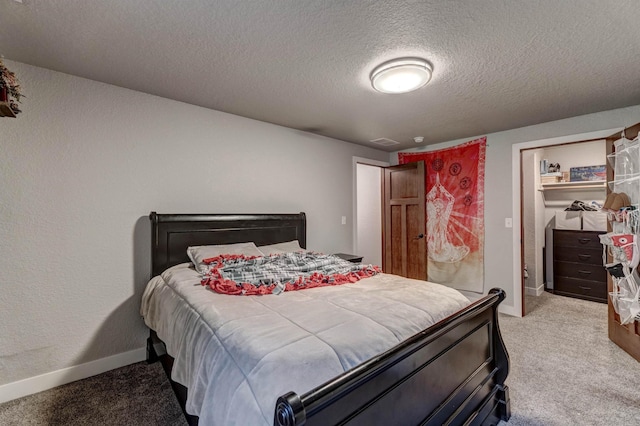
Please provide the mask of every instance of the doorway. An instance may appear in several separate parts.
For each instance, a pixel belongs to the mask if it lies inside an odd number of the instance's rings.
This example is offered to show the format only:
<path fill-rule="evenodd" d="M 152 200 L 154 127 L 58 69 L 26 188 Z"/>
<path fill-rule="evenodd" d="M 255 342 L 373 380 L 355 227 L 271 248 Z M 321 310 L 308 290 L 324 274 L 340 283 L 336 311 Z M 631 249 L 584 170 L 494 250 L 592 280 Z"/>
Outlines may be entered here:
<path fill-rule="evenodd" d="M 605 139 L 613 133 L 621 131 L 623 128 L 614 128 L 600 131 L 539 140 L 513 144 L 512 149 L 512 199 L 513 229 L 512 235 L 513 241 L 513 253 L 514 265 L 513 269 L 514 295 L 514 309 L 508 313 L 522 317 L 525 313 L 525 306 L 524 297 L 526 293 L 524 275 L 524 247 L 525 239 L 523 222 L 523 198 L 522 153 L 527 150 L 581 142 Z"/>
<path fill-rule="evenodd" d="M 386 164 L 368 164 L 360 159 L 354 162 L 355 185 L 354 208 L 354 249 L 357 256 L 362 257 L 363 262 L 381 266 L 385 272 L 416 279 L 426 280 L 426 259 L 425 218 L 424 162 L 411 163 L 404 165 L 390 166 Z"/>
<path fill-rule="evenodd" d="M 362 262 L 382 266 L 382 179 L 383 167 L 388 167 L 389 163 L 364 158 L 354 157 L 353 162 L 354 186 L 354 196 L 353 215 L 354 219 L 353 232 L 353 242 L 354 254 L 364 257 Z"/>
<path fill-rule="evenodd" d="M 565 275 L 571 276 L 571 284 L 577 279 L 594 280 L 595 276 L 585 277 L 578 275 L 573 279 L 573 273 L 581 269 L 574 262 L 574 258 L 565 258 L 566 254 L 553 252 L 555 234 L 567 236 L 591 235 L 588 231 L 606 231 L 606 220 L 598 222 L 582 220 L 582 212 L 564 210 L 578 208 L 576 202 L 580 203 L 580 208 L 598 210 L 603 206 L 606 195 L 606 139 L 598 139 L 594 141 L 582 141 L 521 150 L 522 203 L 523 291 L 524 297 L 523 314 L 529 313 L 540 295 L 545 291 L 562 293 L 554 284 L 555 266 L 563 271 L 561 280 L 566 280 Z M 598 265 L 602 257 L 593 251 L 580 267 L 586 268 L 588 261 Z M 602 167 L 602 175 L 578 176 L 579 170 L 595 170 L 596 167 Z M 604 288 L 607 284 L 594 281 L 593 285 Z M 594 297 L 585 295 L 575 294 L 575 297 L 585 298 Z M 567 262 L 555 262 L 558 255 Z M 591 178 L 601 180 L 578 180 Z"/>

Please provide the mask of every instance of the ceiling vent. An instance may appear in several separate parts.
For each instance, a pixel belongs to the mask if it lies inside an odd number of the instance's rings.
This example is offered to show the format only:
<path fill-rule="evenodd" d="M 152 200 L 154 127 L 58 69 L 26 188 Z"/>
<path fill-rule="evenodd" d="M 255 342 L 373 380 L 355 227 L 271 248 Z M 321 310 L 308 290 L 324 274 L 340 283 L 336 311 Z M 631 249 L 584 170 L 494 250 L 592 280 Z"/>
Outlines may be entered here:
<path fill-rule="evenodd" d="M 379 139 L 370 140 L 370 142 L 378 145 L 385 146 L 390 146 L 400 144 L 397 141 L 386 138 L 377 138 Z"/>

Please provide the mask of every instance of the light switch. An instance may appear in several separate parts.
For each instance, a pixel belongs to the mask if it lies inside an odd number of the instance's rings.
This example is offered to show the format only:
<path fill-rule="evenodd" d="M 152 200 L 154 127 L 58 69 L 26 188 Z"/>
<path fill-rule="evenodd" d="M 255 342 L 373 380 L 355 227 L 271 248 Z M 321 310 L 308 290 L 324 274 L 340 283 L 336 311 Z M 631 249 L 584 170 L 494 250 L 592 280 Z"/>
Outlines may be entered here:
<path fill-rule="evenodd" d="M 505 218 L 505 227 L 507 228 L 511 228 L 513 227 L 512 218 Z"/>
<path fill-rule="evenodd" d="M 346 216 L 342 216 L 341 220 L 341 224 L 344 225 L 346 225 Z"/>

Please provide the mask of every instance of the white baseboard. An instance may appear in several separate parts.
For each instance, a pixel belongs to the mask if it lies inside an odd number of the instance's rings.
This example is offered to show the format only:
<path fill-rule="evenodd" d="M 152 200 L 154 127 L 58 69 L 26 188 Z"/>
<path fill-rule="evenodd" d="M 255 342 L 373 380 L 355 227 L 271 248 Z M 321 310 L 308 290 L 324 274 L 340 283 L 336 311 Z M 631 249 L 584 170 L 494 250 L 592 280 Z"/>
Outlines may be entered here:
<path fill-rule="evenodd" d="M 498 312 L 504 314 L 517 317 L 522 317 L 522 313 L 520 311 L 516 311 L 516 307 L 508 305 L 500 304 L 498 308 Z"/>
<path fill-rule="evenodd" d="M 525 287 L 525 294 L 527 295 L 536 296 L 540 296 L 544 291 L 544 284 L 540 284 L 539 286 L 535 288 Z"/>
<path fill-rule="evenodd" d="M 515 307 L 501 303 L 498 307 L 498 312 L 512 316 L 520 317 L 522 316 L 521 312 L 517 311 Z M 474 293 L 467 292 L 461 291 L 472 303 L 486 296 L 486 295 Z"/>
<path fill-rule="evenodd" d="M 66 368 L 10 383 L 0 386 L 0 403 L 1 403 L 46 390 L 65 384 L 93 376 L 114 369 L 142 361 L 146 359 L 146 348 L 140 348 L 82 364 Z"/>

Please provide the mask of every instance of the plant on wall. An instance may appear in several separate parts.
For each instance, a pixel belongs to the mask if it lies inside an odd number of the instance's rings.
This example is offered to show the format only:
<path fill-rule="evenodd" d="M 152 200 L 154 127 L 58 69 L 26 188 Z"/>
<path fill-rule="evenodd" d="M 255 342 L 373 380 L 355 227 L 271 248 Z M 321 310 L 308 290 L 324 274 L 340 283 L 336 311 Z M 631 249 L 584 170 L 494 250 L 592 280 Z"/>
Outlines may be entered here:
<path fill-rule="evenodd" d="M 14 73 L 7 68 L 0 59 L 0 102 L 7 102 L 15 115 L 21 112 L 18 106 L 18 104 L 24 96 L 21 92 L 21 87 Z"/>

